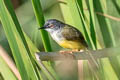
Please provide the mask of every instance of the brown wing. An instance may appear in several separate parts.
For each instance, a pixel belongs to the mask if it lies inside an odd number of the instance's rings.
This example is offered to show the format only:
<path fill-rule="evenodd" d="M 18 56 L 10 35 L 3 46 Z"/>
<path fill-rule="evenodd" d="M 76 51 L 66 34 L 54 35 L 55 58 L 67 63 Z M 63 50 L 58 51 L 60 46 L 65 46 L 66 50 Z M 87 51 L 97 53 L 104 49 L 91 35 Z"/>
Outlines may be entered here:
<path fill-rule="evenodd" d="M 84 45 L 87 47 L 87 45 L 83 36 L 81 32 L 75 28 L 69 25 L 66 25 L 62 31 L 62 35 L 68 40 L 73 41 L 79 41 Z"/>

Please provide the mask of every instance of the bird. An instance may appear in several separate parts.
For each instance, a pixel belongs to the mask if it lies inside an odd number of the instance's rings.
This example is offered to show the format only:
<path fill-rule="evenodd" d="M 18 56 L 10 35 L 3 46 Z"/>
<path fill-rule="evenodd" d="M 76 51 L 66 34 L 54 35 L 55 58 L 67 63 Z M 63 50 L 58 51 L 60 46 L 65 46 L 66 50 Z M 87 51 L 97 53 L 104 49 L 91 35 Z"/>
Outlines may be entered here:
<path fill-rule="evenodd" d="M 85 50 L 88 46 L 85 40 L 85 39 L 80 31 L 76 28 L 70 25 L 56 19 L 50 19 L 46 21 L 43 27 L 38 28 L 39 30 L 42 29 L 46 30 L 51 36 L 53 39 L 54 40 L 58 43 L 61 47 L 69 49 L 72 49 L 71 53 L 72 52 L 77 52 L 75 51 Z M 66 51 L 60 51 L 64 53 Z M 67 51 L 68 53 L 70 52 L 68 51 Z"/>
<path fill-rule="evenodd" d="M 79 52 L 77 51 L 83 52 L 81 51 L 86 51 L 90 57 L 90 59 L 88 59 L 88 60 L 90 64 L 90 65 L 94 68 L 90 70 L 95 70 L 93 69 L 97 70 L 98 69 L 98 65 L 95 58 L 94 58 L 88 50 L 88 46 L 86 41 L 82 33 L 76 28 L 70 25 L 56 19 L 50 19 L 46 21 L 43 27 L 38 28 L 39 30 L 43 29 L 47 31 L 49 34 L 50 32 L 50 34 L 54 41 L 55 40 L 61 47 L 69 49 L 72 49 L 72 51 L 61 51 L 60 53 L 64 54 L 68 53 Z M 73 59 L 75 59 L 75 57 L 76 56 L 72 55 Z"/>

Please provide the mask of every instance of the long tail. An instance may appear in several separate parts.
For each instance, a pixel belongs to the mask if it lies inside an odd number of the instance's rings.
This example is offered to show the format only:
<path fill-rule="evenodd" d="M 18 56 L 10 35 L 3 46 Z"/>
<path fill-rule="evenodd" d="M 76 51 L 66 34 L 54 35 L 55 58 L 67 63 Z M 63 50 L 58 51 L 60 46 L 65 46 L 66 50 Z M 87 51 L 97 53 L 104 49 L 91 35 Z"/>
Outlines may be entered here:
<path fill-rule="evenodd" d="M 99 66 L 97 60 L 91 53 L 89 50 L 86 50 L 87 53 L 90 57 L 88 60 L 91 71 L 93 72 L 97 80 L 101 80 L 100 73 L 98 70 L 99 70 Z"/>
<path fill-rule="evenodd" d="M 87 53 L 90 57 L 88 60 L 89 65 L 91 70 L 94 74 L 97 80 L 101 80 L 100 77 L 100 72 L 97 70 L 99 70 L 99 66 L 97 62 L 97 59 L 94 58 L 94 56 L 92 56 L 91 52 L 88 50 L 84 50 L 86 51 L 86 55 Z M 79 80 L 84 80 L 83 77 L 84 79 L 83 75 L 84 77 L 83 72 L 83 60 L 78 60 L 78 70 Z"/>

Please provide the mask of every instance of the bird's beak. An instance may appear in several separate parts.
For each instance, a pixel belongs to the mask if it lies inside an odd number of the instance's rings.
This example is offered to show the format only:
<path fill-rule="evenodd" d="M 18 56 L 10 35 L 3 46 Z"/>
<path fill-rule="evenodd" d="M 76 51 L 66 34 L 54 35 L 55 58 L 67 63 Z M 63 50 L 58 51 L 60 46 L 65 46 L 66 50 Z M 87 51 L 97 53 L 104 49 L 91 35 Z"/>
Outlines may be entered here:
<path fill-rule="evenodd" d="M 43 29 L 45 29 L 45 27 L 42 27 L 38 28 L 38 30 Z"/>

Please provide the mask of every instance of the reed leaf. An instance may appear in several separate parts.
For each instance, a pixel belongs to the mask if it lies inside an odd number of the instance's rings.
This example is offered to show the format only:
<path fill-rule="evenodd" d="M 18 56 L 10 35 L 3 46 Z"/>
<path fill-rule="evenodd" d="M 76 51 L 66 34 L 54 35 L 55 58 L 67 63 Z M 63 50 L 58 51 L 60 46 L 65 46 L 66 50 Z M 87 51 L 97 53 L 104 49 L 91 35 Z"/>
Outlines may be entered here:
<path fill-rule="evenodd" d="M 95 47 L 97 50 L 96 37 L 95 24 L 95 17 L 93 4 L 93 0 L 89 0 L 87 6 L 90 6 L 88 7 L 89 9 L 90 14 L 89 12 L 90 16 L 90 27 L 91 37 L 93 41 Z"/>
<path fill-rule="evenodd" d="M 31 61 L 29 56 L 30 52 L 25 39 L 22 31 L 19 24 L 13 9 L 10 1 L 8 0 L 4 2 L 3 0 L 0 0 L 0 17 L 4 30 L 8 40 L 9 44 L 11 48 L 12 52 L 13 55 L 17 66 L 20 73 L 22 79 L 24 80 L 33 79 L 31 80 L 36 80 L 37 78 L 37 76 L 35 72 Z M 7 4 L 7 8 L 6 6 Z"/>
<path fill-rule="evenodd" d="M 105 47 L 115 47 L 116 45 L 115 36 L 114 38 L 113 32 L 109 19 L 108 19 L 103 16 L 99 16 L 101 15 L 96 14 L 98 20 L 99 26 L 103 39 Z M 120 79 L 119 74 L 120 76 L 120 72 L 117 70 L 120 69 L 120 65 L 117 58 L 116 57 L 112 57 L 110 58 L 108 59 L 110 60 L 106 59 L 105 58 L 105 62 L 103 59 L 102 64 L 104 64 L 103 66 L 105 73 L 107 73 L 107 76 L 108 74 L 110 78 L 112 74 L 113 76 L 114 74 L 114 72 L 115 70 L 115 74 L 118 76 L 116 77 Z M 102 14 L 107 13 L 106 8 L 103 6 L 101 6 L 105 3 L 101 1 L 97 1 L 93 0 L 94 2 L 94 4 L 95 12 L 102 13 Z M 112 70 L 110 71 L 114 71 L 112 72 L 110 74 L 106 71 L 105 70 L 106 69 L 105 66 L 104 65 L 108 66 L 110 66 L 108 67 Z M 110 63 L 111 65 L 112 66 L 109 65 Z"/>
<path fill-rule="evenodd" d="M 40 27 L 44 26 L 45 20 L 44 22 L 44 17 L 41 5 L 40 0 L 32 0 L 32 3 L 35 15 L 38 23 Z M 45 31 L 43 30 L 40 30 L 43 42 L 44 46 L 46 52 L 48 52 L 52 51 L 49 38 L 48 35 L 49 34 Z M 52 79 L 58 79 L 58 77 L 55 72 L 53 68 L 52 67 L 49 62 L 42 62 L 44 63 L 39 66 L 44 67 L 42 66 L 46 67 L 47 68 L 43 70 L 47 70 L 51 73 L 48 73 L 48 76 Z M 40 60 L 40 62 L 41 62 L 41 61 Z M 43 64 L 44 64 L 45 65 L 43 65 Z"/>
<path fill-rule="evenodd" d="M 43 27 L 45 22 L 44 17 L 42 10 L 42 8 L 39 0 L 32 0 L 32 3 L 35 14 L 37 21 L 40 27 Z M 40 30 L 40 32 L 44 46 L 45 50 L 45 51 L 49 52 L 47 51 L 52 51 L 49 38 L 48 35 L 48 33 L 44 30 Z"/>

